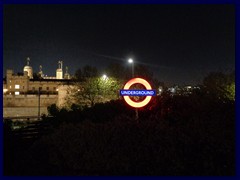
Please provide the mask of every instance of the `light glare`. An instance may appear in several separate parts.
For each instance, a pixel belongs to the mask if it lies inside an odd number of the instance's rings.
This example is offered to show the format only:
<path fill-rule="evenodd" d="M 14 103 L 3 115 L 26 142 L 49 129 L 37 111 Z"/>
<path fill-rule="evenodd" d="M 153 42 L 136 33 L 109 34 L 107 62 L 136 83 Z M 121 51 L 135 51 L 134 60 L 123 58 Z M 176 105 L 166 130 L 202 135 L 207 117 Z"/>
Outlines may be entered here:
<path fill-rule="evenodd" d="M 130 63 L 133 63 L 133 60 L 131 58 L 127 61 Z"/>

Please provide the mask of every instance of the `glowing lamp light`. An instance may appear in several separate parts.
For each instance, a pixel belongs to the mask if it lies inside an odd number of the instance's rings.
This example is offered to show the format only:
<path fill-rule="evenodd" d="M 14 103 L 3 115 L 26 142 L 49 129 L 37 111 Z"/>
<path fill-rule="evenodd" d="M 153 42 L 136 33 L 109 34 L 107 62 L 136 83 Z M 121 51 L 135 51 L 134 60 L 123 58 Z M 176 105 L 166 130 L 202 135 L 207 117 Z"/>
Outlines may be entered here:
<path fill-rule="evenodd" d="M 107 78 L 108 78 L 106 74 L 105 73 L 102 77 L 103 80 L 107 80 Z"/>
<path fill-rule="evenodd" d="M 131 59 L 128 60 L 129 63 L 133 63 L 133 60 Z"/>
<path fill-rule="evenodd" d="M 130 87 L 134 84 L 141 84 L 148 90 L 146 91 L 145 92 L 146 93 L 150 94 L 148 95 L 146 95 L 146 97 L 143 101 L 139 102 L 135 102 L 131 100 L 129 96 L 123 95 L 123 97 L 126 102 L 126 103 L 135 108 L 139 108 L 143 107 L 149 103 L 152 97 L 152 96 L 156 94 L 155 90 L 152 90 L 151 86 L 147 81 L 141 78 L 134 78 L 130 80 L 125 84 L 125 85 L 123 89 L 123 90 L 120 90 L 120 94 L 122 95 L 121 93 L 125 91 L 124 90 L 129 90 Z M 139 90 L 135 92 L 140 93 L 142 92 L 141 89 L 139 92 Z M 152 92 L 154 93 L 150 93 L 149 89 L 150 90 L 154 91 Z M 145 93 L 143 92 L 143 95 Z"/>

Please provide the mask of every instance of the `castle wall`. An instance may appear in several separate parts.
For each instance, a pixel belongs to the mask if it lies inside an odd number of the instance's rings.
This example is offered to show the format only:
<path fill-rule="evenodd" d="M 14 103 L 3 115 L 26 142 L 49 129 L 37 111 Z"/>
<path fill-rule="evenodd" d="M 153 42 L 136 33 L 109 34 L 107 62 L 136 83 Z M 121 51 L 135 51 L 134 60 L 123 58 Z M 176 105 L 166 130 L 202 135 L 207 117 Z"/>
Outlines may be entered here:
<path fill-rule="evenodd" d="M 38 103 L 39 99 L 38 95 L 15 95 L 17 96 L 11 95 L 4 95 L 3 98 L 3 107 L 38 107 Z M 52 104 L 57 103 L 58 99 L 58 95 L 41 95 L 40 98 L 40 106 L 42 107 L 46 107 Z"/>
<path fill-rule="evenodd" d="M 39 98 L 38 94 L 33 94 L 35 95 L 3 95 L 3 116 L 6 117 L 29 116 L 36 116 L 38 113 L 38 108 Z M 63 86 L 59 86 L 59 89 L 58 94 L 54 95 L 48 95 L 44 94 L 40 95 L 40 103 L 41 113 L 47 114 L 47 107 L 51 105 L 52 104 L 56 104 L 60 107 L 62 107 L 66 104 L 65 98 L 67 95 L 67 90 L 68 86 L 61 85 Z"/>
<path fill-rule="evenodd" d="M 29 91 L 33 92 L 37 92 L 39 88 L 40 87 L 41 87 L 41 91 L 48 92 L 56 92 L 60 83 L 56 82 L 46 81 L 30 81 L 29 84 Z"/>
<path fill-rule="evenodd" d="M 15 117 L 32 116 L 38 116 L 38 107 L 4 107 L 3 110 L 3 116 L 4 118 L 11 117 Z M 46 115 L 48 114 L 47 107 L 41 107 L 40 110 L 40 114 L 46 114 Z"/>
<path fill-rule="evenodd" d="M 41 113 L 47 114 L 47 107 L 52 104 L 56 104 L 60 107 L 63 107 L 67 104 L 65 99 L 68 94 L 68 89 L 71 85 L 66 81 L 56 80 L 30 80 L 26 72 L 22 75 L 14 75 L 12 70 L 7 70 L 6 79 L 3 80 L 3 105 L 4 117 L 28 116 L 35 116 L 38 114 L 39 94 L 38 96 L 39 88 L 41 93 L 40 98 L 40 103 Z"/>

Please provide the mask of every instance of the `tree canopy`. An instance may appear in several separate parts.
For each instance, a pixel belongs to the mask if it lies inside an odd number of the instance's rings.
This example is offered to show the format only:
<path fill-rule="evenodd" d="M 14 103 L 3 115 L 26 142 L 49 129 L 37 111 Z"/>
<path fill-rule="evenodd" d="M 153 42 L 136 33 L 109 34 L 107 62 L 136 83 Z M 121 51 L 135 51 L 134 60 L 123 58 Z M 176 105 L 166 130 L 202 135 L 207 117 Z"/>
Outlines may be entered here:
<path fill-rule="evenodd" d="M 235 100 L 235 73 L 234 71 L 229 73 L 217 72 L 212 72 L 207 76 L 204 78 L 203 83 L 205 89 L 211 96 L 223 99 L 234 100 Z"/>

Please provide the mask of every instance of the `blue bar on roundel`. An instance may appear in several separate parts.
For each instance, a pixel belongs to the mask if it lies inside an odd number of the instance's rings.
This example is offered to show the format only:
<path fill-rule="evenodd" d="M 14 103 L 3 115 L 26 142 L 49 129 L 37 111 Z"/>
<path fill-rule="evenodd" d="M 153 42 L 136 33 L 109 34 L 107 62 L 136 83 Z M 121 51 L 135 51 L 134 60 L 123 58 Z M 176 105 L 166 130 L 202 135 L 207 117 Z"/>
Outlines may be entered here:
<path fill-rule="evenodd" d="M 123 96 L 156 96 L 156 90 L 126 90 L 122 89 L 121 91 L 120 89 L 120 95 Z"/>

